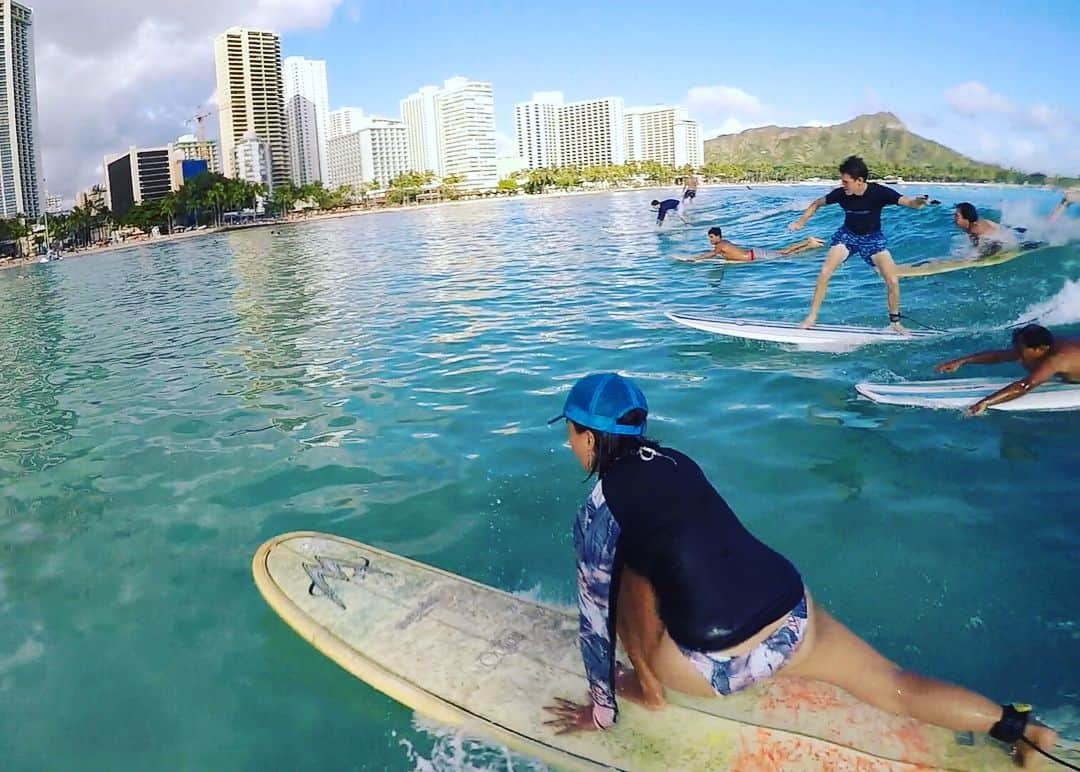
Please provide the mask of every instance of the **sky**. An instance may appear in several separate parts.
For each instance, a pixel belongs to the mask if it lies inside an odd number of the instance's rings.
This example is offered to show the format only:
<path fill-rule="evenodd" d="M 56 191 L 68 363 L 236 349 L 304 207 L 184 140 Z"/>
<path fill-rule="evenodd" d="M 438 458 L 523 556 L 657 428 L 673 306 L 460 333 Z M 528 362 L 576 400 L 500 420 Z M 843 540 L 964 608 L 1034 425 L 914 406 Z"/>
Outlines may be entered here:
<path fill-rule="evenodd" d="M 756 3 L 637 0 L 454 1 L 294 0 L 99 0 L 23 0 L 34 9 L 37 79 L 46 188 L 70 200 L 76 192 L 100 181 L 103 156 L 129 147 L 161 145 L 195 129 L 188 120 L 214 101 L 213 36 L 234 25 L 271 29 L 282 35 L 282 53 L 326 60 L 331 109 L 353 105 L 370 113 L 399 118 L 399 100 L 419 88 L 458 75 L 493 83 L 500 150 L 509 155 L 513 147 L 513 105 L 539 91 L 562 91 L 568 100 L 621 96 L 628 107 L 655 104 L 682 105 L 701 123 L 705 138 L 762 125 L 821 125 L 842 122 L 865 112 L 891 110 L 913 131 L 982 161 L 1051 174 L 1080 176 L 1080 58 L 1076 53 L 1080 30 L 1077 0 L 854 4 L 850 0 Z"/>

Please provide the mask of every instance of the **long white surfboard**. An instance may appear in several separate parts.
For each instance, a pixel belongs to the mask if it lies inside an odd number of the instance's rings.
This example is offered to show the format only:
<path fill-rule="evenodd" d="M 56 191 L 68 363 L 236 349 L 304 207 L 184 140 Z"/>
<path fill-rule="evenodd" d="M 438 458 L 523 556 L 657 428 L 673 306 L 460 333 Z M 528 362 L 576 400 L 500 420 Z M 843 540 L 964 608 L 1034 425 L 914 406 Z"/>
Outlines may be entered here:
<path fill-rule="evenodd" d="M 990 378 L 967 378 L 891 383 L 860 382 L 854 388 L 862 396 L 875 402 L 894 405 L 936 408 L 965 408 L 1008 385 L 1014 381 Z M 1080 384 L 1056 383 L 1046 383 L 1016 399 L 990 407 L 991 410 L 1014 411 L 1045 411 L 1080 410 Z"/>
<path fill-rule="evenodd" d="M 889 328 L 879 329 L 864 327 L 820 324 L 804 330 L 794 323 L 701 316 L 694 314 L 667 312 L 665 316 L 679 324 L 707 332 L 737 338 L 794 344 L 856 346 L 878 343 L 910 342 L 933 337 L 936 333 L 917 331 L 899 333 Z"/>
<path fill-rule="evenodd" d="M 607 731 L 558 735 L 543 723 L 552 717 L 541 708 L 560 697 L 586 702 L 587 686 L 580 657 L 577 612 L 533 602 L 352 540 L 313 532 L 295 532 L 272 538 L 259 548 L 253 560 L 254 581 L 267 602 L 293 629 L 336 663 L 374 688 L 426 716 L 505 745 L 563 770 L 786 770 L 821 769 L 910 770 L 926 768 L 957 770 L 1012 770 L 1005 747 L 983 736 L 959 734 L 873 709 L 830 686 L 800 679 L 778 679 L 724 699 L 700 699 L 669 693 L 669 707 L 655 713 L 621 699 L 619 724 Z M 1072 746 L 1060 751 L 1075 760 L 1080 757 Z"/>

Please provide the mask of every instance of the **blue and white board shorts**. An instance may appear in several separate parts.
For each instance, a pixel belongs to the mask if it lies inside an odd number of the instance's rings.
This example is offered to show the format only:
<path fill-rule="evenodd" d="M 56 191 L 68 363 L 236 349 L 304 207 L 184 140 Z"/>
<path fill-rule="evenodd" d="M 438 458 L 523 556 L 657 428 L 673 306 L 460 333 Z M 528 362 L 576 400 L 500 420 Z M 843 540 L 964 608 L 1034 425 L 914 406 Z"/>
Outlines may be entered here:
<path fill-rule="evenodd" d="M 849 252 L 849 256 L 854 255 L 861 258 L 872 267 L 876 267 L 872 260 L 872 256 L 888 249 L 887 241 L 881 230 L 866 234 L 855 234 L 846 227 L 841 227 L 832 237 L 828 246 L 830 248 L 839 244 L 846 246 Z"/>

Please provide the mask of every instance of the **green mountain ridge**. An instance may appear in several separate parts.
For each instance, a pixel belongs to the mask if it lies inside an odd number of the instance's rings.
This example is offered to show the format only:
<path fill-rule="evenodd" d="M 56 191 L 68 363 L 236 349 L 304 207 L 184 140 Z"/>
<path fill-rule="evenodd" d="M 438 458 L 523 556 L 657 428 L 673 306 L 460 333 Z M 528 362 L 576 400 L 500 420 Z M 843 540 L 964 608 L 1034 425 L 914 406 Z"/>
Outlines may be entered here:
<path fill-rule="evenodd" d="M 993 180 L 1018 173 L 996 165 L 976 161 L 941 144 L 913 133 L 891 112 L 861 115 L 844 123 L 821 127 L 787 127 L 769 126 L 749 129 L 737 134 L 719 136 L 705 141 L 705 162 L 749 166 L 762 165 L 828 169 L 830 177 L 835 175 L 838 164 L 849 155 L 860 155 L 869 166 L 872 176 L 880 177 L 886 174 L 960 172 Z"/>

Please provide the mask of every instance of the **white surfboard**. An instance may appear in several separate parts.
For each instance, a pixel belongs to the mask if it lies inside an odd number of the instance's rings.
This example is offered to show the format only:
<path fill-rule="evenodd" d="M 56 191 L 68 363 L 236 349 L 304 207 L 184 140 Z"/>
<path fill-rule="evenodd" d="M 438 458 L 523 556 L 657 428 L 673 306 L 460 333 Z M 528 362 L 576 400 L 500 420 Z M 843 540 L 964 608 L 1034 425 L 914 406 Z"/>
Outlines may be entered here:
<path fill-rule="evenodd" d="M 679 324 L 696 329 L 730 337 L 792 344 L 817 345 L 857 346 L 878 343 L 910 342 L 931 337 L 937 334 L 923 331 L 910 331 L 906 333 L 899 333 L 889 328 L 879 329 L 864 327 L 819 324 L 807 329 L 802 329 L 795 323 L 710 317 L 684 313 L 666 312 L 667 317 Z"/>
<path fill-rule="evenodd" d="M 579 647 L 577 611 L 539 604 L 349 539 L 310 531 L 273 537 L 259 548 L 253 560 L 254 581 L 267 602 L 293 629 L 339 665 L 374 688 L 426 716 L 505 745 L 563 770 L 676 770 L 823 769 L 912 770 L 916 768 L 1010 770 L 1013 765 L 1003 746 L 983 736 L 959 734 L 873 709 L 830 686 L 800 679 L 778 679 L 724 699 L 700 699 L 669 693 L 669 707 L 656 713 L 620 699 L 620 720 L 612 730 L 559 735 L 543 723 L 552 717 L 542 709 L 559 697 L 585 702 L 587 691 Z M 1060 751 L 1072 760 L 1080 757 L 1072 747 Z"/>
<path fill-rule="evenodd" d="M 855 389 L 861 395 L 875 402 L 886 404 L 935 408 L 948 408 L 963 409 L 1008 385 L 1014 381 L 989 378 L 969 378 L 891 383 L 862 382 L 855 385 Z M 1048 383 L 1039 386 L 1021 397 L 1001 404 L 990 406 L 990 410 L 1017 411 L 1045 411 L 1080 410 L 1080 384 Z"/>

